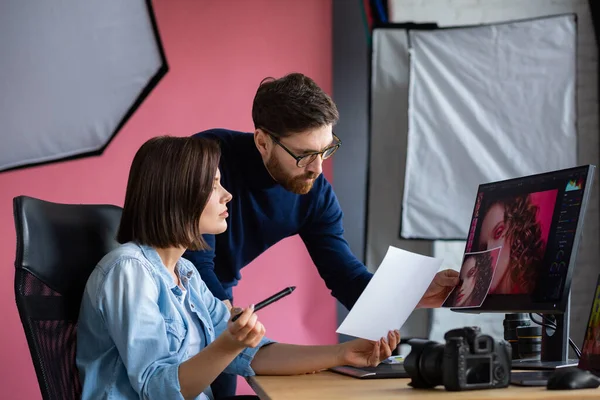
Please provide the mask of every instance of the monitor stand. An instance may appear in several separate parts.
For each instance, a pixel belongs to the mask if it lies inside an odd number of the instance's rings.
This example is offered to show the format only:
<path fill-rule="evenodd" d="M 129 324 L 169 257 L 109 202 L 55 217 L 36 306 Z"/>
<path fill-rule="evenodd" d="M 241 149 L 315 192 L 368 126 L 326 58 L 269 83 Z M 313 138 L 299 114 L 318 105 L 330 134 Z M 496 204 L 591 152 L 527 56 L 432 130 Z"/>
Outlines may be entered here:
<path fill-rule="evenodd" d="M 512 370 L 550 370 L 578 365 L 578 359 L 568 359 L 569 347 L 569 315 L 568 311 L 570 307 L 569 301 L 564 314 L 544 314 L 545 319 L 552 321 L 556 324 L 557 329 L 546 327 L 542 327 L 542 336 L 541 355 L 540 359 L 516 359 L 512 361 Z"/>

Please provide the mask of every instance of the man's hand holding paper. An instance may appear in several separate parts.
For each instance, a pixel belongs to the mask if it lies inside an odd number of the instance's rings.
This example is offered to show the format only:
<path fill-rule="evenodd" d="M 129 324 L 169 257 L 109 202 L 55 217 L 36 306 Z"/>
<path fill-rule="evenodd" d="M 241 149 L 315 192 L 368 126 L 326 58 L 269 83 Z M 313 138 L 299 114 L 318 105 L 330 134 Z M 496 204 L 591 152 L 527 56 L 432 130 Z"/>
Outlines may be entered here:
<path fill-rule="evenodd" d="M 412 253 L 390 246 L 384 259 L 373 277 L 350 312 L 340 326 L 336 332 L 375 341 L 386 336 L 389 331 L 399 330 L 412 312 L 417 306 L 423 308 L 440 306 L 454 287 L 458 284 L 458 272 L 451 270 L 438 272 L 443 260 Z"/>
<path fill-rule="evenodd" d="M 437 273 L 433 279 L 425 293 L 417 305 L 417 308 L 436 308 L 441 306 L 452 291 L 459 283 L 459 272 L 452 269 L 447 269 Z"/>

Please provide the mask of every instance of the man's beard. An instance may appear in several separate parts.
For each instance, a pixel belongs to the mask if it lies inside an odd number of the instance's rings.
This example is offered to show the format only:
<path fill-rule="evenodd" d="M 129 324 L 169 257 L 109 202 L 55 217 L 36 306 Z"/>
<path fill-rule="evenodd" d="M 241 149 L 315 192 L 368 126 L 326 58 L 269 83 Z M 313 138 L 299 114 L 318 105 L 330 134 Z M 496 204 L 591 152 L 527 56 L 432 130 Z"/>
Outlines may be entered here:
<path fill-rule="evenodd" d="M 301 175 L 293 177 L 289 177 L 284 171 L 278 159 L 272 155 L 266 163 L 266 167 L 271 176 L 282 186 L 287 190 L 296 194 L 300 194 L 301 195 L 306 194 L 311 190 L 315 180 L 320 175 L 313 172 L 307 172 Z"/>

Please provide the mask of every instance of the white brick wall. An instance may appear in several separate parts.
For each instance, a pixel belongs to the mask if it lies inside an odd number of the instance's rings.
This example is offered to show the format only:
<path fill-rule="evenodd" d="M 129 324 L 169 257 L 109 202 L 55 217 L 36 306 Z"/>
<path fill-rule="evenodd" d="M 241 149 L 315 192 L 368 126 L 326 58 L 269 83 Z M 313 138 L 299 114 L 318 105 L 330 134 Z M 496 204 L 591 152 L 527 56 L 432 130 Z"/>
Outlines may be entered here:
<path fill-rule="evenodd" d="M 578 69 L 577 82 L 578 132 L 579 136 L 578 151 L 579 164 L 599 164 L 598 75 L 598 55 L 591 17 L 587 0 L 389 0 L 391 22 L 436 22 L 439 26 L 467 25 L 529 18 L 566 13 L 576 13 L 578 17 Z M 582 239 L 572 285 L 571 306 L 571 336 L 579 347 L 582 342 L 590 306 L 593 288 L 600 270 L 599 261 L 600 224 L 598 188 L 598 170 L 593 188 Z M 464 243 L 439 242 L 435 244 L 436 255 L 451 260 L 460 260 L 464 249 Z M 447 313 L 435 310 L 432 323 L 432 338 L 438 340 L 449 325 L 453 323 Z M 499 316 L 488 319 L 496 324 Z"/>

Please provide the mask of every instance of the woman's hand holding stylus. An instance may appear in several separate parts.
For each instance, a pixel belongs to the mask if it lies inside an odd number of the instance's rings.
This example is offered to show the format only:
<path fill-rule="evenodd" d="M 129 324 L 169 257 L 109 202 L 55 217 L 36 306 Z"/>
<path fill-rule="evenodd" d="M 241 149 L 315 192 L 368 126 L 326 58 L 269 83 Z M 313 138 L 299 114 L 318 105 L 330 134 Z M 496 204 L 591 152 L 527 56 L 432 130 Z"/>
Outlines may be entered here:
<path fill-rule="evenodd" d="M 228 341 L 233 345 L 242 348 L 248 347 L 253 348 L 257 346 L 265 335 L 265 329 L 254 312 L 254 305 L 252 305 L 244 310 L 237 308 L 233 308 L 231 311 L 233 317 L 239 314 L 239 316 L 236 321 L 229 320 L 227 327 L 223 334 Z"/>

